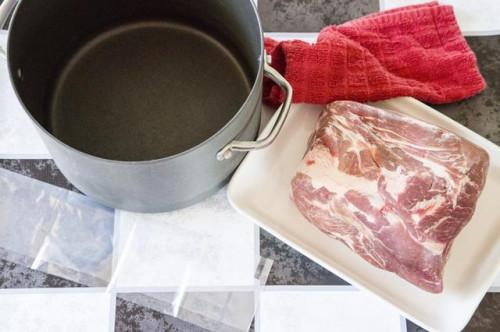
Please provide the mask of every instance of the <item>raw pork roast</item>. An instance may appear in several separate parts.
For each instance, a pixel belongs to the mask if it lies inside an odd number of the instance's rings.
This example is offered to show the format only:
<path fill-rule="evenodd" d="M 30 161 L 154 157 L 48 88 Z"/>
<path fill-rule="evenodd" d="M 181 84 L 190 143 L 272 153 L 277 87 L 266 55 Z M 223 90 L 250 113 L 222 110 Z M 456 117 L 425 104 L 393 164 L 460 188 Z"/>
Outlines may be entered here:
<path fill-rule="evenodd" d="M 344 101 L 330 104 L 321 115 L 309 148 L 291 184 L 293 200 L 300 211 L 310 222 L 329 235 L 341 241 L 374 266 L 393 272 L 419 287 L 430 292 L 441 292 L 443 271 L 453 240 L 470 220 L 474 212 L 477 200 L 483 188 L 489 161 L 488 153 L 466 140 L 440 128 L 417 119 L 353 102 Z"/>

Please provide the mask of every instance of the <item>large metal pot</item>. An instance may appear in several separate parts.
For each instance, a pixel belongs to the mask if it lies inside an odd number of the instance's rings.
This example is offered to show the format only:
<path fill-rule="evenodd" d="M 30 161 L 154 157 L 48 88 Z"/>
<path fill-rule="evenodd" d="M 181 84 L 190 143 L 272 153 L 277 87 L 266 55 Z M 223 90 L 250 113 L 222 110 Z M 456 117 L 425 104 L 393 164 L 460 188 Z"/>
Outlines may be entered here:
<path fill-rule="evenodd" d="M 271 143 L 281 128 L 290 108 L 292 88 L 266 61 L 263 45 L 263 34 L 255 6 L 251 0 L 85 0 L 4 0 L 0 7 L 0 26 L 4 25 L 12 11 L 6 54 L 11 82 L 21 102 L 62 173 L 82 192 L 109 206 L 139 212 L 162 212 L 183 207 L 205 198 L 225 184 L 244 156 L 243 152 L 265 147 Z M 265 75 L 284 88 L 286 97 L 272 132 L 263 140 L 255 141 L 260 121 L 262 83 Z"/>

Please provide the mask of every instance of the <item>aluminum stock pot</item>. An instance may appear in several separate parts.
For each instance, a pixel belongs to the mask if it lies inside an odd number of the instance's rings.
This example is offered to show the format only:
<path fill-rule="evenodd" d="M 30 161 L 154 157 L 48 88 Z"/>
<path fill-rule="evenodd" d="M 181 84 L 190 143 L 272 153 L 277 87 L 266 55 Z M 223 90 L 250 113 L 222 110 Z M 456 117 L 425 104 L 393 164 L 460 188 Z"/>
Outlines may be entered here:
<path fill-rule="evenodd" d="M 202 1 L 162 0 L 4 0 L 0 7 L 0 28 L 10 19 L 7 48 L 1 51 L 6 58 L 11 81 L 17 96 L 62 173 L 82 192 L 108 206 L 139 212 L 162 212 L 187 206 L 208 196 L 225 184 L 247 151 L 263 148 L 271 144 L 283 125 L 291 104 L 292 88 L 265 60 L 262 30 L 255 6 L 251 0 L 206 0 Z M 265 75 L 284 89 L 285 102 L 279 109 L 274 128 L 267 137 L 256 141 L 260 120 L 262 83 Z"/>

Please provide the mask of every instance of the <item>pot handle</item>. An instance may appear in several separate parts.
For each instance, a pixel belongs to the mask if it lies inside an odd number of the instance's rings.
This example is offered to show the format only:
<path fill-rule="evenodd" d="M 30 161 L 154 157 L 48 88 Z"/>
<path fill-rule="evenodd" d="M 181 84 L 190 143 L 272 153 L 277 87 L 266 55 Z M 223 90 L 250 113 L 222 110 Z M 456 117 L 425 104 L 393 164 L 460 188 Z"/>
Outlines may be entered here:
<path fill-rule="evenodd" d="M 12 12 L 16 6 L 18 0 L 4 0 L 0 5 L 0 34 L 5 35 L 0 37 L 0 58 L 6 59 L 6 31 L 1 31 L 5 29 L 5 25 Z"/>
<path fill-rule="evenodd" d="M 283 104 L 278 108 L 277 112 L 279 113 L 270 132 L 267 136 L 256 141 L 239 141 L 235 140 L 228 144 L 217 153 L 217 159 L 220 161 L 228 159 L 232 157 L 234 151 L 242 152 L 246 152 L 261 149 L 266 147 L 273 143 L 281 130 L 289 113 L 292 102 L 293 89 L 286 79 L 266 61 L 264 67 L 264 75 L 271 79 L 285 91 L 285 99 Z"/>

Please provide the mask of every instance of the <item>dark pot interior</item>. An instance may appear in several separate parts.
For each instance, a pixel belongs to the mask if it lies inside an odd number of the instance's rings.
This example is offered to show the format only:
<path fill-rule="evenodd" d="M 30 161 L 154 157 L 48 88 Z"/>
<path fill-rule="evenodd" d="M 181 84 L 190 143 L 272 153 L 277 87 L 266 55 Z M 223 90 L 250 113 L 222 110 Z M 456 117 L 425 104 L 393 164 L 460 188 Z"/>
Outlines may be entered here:
<path fill-rule="evenodd" d="M 63 142 L 81 151 L 107 159 L 127 161 L 139 161 L 163 158 L 186 150 L 208 139 L 233 118 L 247 98 L 258 74 L 261 49 L 257 17 L 248 16 L 250 1 L 223 1 L 137 0 L 131 1 L 23 0 L 18 10 L 10 33 L 9 62 L 15 86 L 22 101 L 38 123 Z"/>

